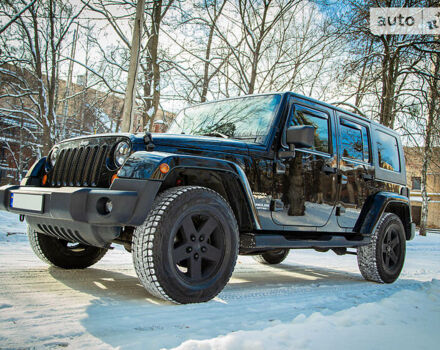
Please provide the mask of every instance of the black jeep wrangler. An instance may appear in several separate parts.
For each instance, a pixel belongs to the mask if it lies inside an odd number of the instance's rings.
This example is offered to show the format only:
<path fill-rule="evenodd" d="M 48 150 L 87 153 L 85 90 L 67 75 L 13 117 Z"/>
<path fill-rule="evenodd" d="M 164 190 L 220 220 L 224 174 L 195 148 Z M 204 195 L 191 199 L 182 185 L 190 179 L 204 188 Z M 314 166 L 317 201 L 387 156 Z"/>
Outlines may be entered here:
<path fill-rule="evenodd" d="M 166 134 L 111 134 L 82 137 L 63 141 L 53 147 L 48 156 L 37 161 L 30 169 L 20 186 L 0 187 L 0 209 L 20 214 L 26 218 L 30 243 L 36 254 L 47 263 L 66 269 L 87 268 L 102 258 L 111 243 L 119 243 L 132 253 L 135 269 L 142 284 L 152 295 L 179 303 L 203 302 L 211 299 L 223 289 L 231 276 L 238 254 L 254 255 L 258 261 L 269 264 L 281 263 L 292 248 L 312 248 L 320 252 L 331 250 L 338 254 L 357 254 L 360 271 L 367 280 L 389 284 L 398 278 L 404 263 L 406 241 L 413 238 L 415 229 L 411 216 L 403 149 L 398 135 L 388 128 L 333 106 L 291 92 L 241 97 L 198 105 L 180 111 Z"/>

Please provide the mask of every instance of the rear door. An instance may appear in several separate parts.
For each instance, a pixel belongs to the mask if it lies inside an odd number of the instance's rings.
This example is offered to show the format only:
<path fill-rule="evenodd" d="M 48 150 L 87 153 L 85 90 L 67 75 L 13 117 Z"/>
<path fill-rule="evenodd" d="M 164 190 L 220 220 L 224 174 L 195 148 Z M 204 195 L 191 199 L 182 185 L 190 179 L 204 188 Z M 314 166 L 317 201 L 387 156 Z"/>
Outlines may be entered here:
<path fill-rule="evenodd" d="M 359 120 L 343 113 L 338 112 L 338 131 L 340 183 L 338 204 L 336 213 L 339 226 L 345 228 L 353 228 L 359 216 L 363 205 L 370 194 L 374 193 L 374 168 L 372 160 L 371 144 L 371 136 L 370 125 L 368 121 Z"/>

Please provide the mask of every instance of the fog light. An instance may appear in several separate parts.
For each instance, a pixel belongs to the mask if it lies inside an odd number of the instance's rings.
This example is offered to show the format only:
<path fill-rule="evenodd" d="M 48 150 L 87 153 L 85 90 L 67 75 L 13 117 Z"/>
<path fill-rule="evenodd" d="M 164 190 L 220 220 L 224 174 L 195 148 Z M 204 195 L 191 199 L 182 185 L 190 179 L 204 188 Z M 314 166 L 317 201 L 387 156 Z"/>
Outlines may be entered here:
<path fill-rule="evenodd" d="M 113 209 L 113 205 L 111 200 L 108 200 L 105 204 L 105 209 L 107 213 L 111 213 L 112 209 Z"/>
<path fill-rule="evenodd" d="M 107 215 L 111 213 L 113 209 L 113 205 L 111 200 L 110 199 L 105 197 L 101 197 L 97 202 L 96 208 L 99 214 L 102 215 Z"/>

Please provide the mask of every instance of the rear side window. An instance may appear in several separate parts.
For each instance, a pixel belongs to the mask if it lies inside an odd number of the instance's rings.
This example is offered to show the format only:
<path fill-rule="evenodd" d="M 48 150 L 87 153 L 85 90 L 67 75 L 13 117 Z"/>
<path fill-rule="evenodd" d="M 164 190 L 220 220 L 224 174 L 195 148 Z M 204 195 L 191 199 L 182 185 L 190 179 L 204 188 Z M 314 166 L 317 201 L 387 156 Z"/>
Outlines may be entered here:
<path fill-rule="evenodd" d="M 342 157 L 347 158 L 354 159 L 359 161 L 368 162 L 370 161 L 370 156 L 368 136 L 368 131 L 366 127 L 341 119 L 341 153 Z"/>
<path fill-rule="evenodd" d="M 311 111 L 301 109 L 295 107 L 293 115 L 289 126 L 309 125 L 314 126 L 315 130 L 315 134 L 314 141 L 315 145 L 313 149 L 322 152 L 329 153 L 329 133 L 328 118 L 322 113 L 318 112 L 315 114 Z"/>
<path fill-rule="evenodd" d="M 397 139 L 395 137 L 378 130 L 376 135 L 377 141 L 377 147 L 379 166 L 384 169 L 393 171 L 400 172 L 400 162 Z"/>

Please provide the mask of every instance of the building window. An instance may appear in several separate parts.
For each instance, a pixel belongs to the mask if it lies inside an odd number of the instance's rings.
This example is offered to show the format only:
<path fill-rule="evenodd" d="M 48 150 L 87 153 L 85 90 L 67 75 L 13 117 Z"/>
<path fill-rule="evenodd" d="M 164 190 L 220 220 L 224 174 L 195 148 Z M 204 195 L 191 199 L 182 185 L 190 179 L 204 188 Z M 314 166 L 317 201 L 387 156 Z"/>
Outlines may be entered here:
<path fill-rule="evenodd" d="M 419 177 L 412 177 L 411 182 L 412 180 L 412 190 L 421 190 L 421 178 Z"/>

